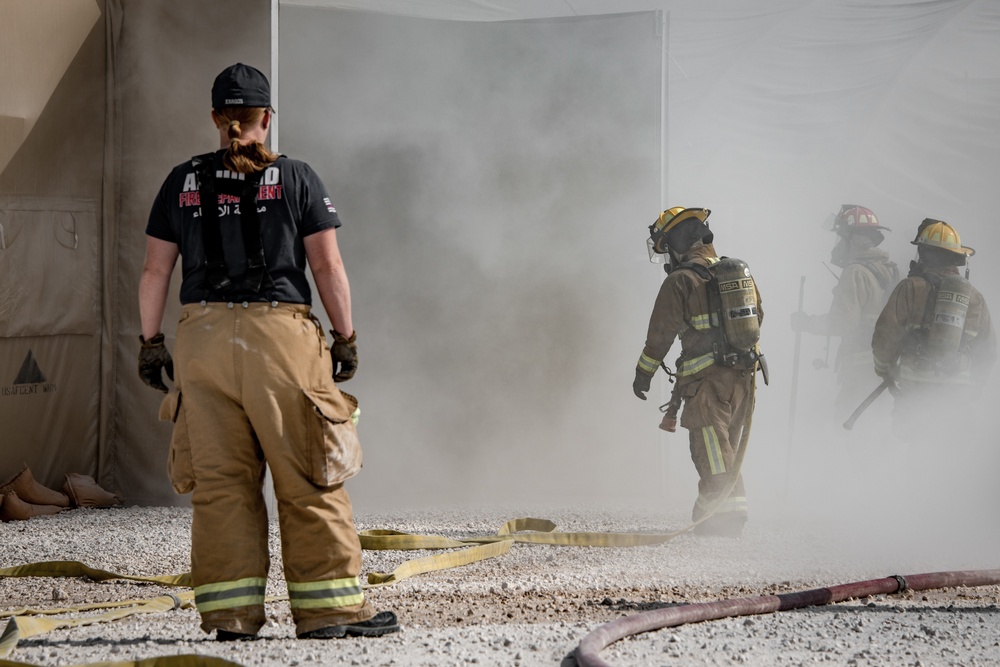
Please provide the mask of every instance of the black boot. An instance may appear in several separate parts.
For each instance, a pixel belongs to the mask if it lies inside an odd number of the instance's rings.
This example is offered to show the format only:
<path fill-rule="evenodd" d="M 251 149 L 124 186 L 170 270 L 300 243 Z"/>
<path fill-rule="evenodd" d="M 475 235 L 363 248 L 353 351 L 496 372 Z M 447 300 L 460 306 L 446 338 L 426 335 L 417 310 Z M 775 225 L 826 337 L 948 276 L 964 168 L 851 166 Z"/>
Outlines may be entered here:
<path fill-rule="evenodd" d="M 320 628 L 297 635 L 298 639 L 323 639 L 342 638 L 346 636 L 356 636 L 375 637 L 398 631 L 400 627 L 393 611 L 381 611 L 368 620 L 344 625 L 336 625 Z"/>

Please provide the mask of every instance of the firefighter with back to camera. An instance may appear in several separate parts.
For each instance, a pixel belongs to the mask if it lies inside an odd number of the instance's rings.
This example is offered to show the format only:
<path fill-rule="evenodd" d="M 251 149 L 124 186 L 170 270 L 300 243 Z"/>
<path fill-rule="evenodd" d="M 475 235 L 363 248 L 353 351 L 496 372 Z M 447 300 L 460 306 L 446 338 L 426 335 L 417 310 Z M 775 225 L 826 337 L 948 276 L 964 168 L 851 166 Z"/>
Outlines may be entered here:
<path fill-rule="evenodd" d="M 667 277 L 663 280 L 650 317 L 646 343 L 636 367 L 633 392 L 644 401 L 654 375 L 667 355 L 675 339 L 680 338 L 682 352 L 676 362 L 674 395 L 666 407 L 665 430 L 673 430 L 673 417 L 683 401 L 680 425 L 689 431 L 690 453 L 700 478 L 699 491 L 692 513 L 696 534 L 739 537 L 747 518 L 747 504 L 742 477 L 735 468 L 740 441 L 753 408 L 756 369 L 760 366 L 767 376 L 757 343 L 763 314 L 759 293 L 746 264 L 738 259 L 718 257 L 713 245 L 714 237 L 707 224 L 709 209 L 675 207 L 664 211 L 649 228 L 648 246 L 651 262 L 666 262 Z"/>
<path fill-rule="evenodd" d="M 917 261 L 911 262 L 909 275 L 896 286 L 876 323 L 871 343 L 876 374 L 887 382 L 895 397 L 893 412 L 893 432 L 908 445 L 925 443 L 935 446 L 958 438 L 954 416 L 963 414 L 981 393 L 996 359 L 996 334 L 983 296 L 959 270 L 976 251 L 963 245 L 956 229 L 940 220 L 924 219 L 912 244 L 917 246 Z"/>
<path fill-rule="evenodd" d="M 264 146 L 272 118 L 269 82 L 259 70 L 239 63 L 218 74 L 212 89 L 212 116 L 222 148 L 187 161 L 172 169 L 155 199 L 147 226 L 146 257 L 139 288 L 142 331 L 138 374 L 151 387 L 167 392 L 161 373 L 177 381 L 160 408 L 160 418 L 174 421 L 168 468 L 177 492 L 193 494 L 191 574 L 202 629 L 223 641 L 254 638 L 266 621 L 264 603 L 269 566 L 268 519 L 263 493 L 265 464 L 270 467 L 277 504 L 285 582 L 298 638 L 309 639 L 380 635 L 400 629 L 391 611 L 376 612 L 365 598 L 360 584 L 361 548 L 344 482 L 361 468 L 361 452 L 354 425 L 357 401 L 334 384 L 351 379 L 357 367 L 356 335 L 352 323 L 349 286 L 335 235 L 341 222 L 321 180 L 306 163 L 271 152 Z M 173 360 L 165 345 L 161 326 L 170 280 L 178 255 L 182 263 L 181 309 Z M 307 264 L 334 330 L 332 350 L 319 321 L 312 313 Z"/>
<path fill-rule="evenodd" d="M 880 224 L 873 211 L 861 206 L 845 204 L 834 218 L 833 228 L 839 239 L 831 253 L 831 262 L 842 269 L 833 297 L 829 312 L 821 315 L 810 315 L 794 311 L 791 316 L 792 331 L 839 337 L 840 342 L 834 364 L 839 388 L 834 407 L 834 417 L 841 422 L 857 406 L 858 398 L 870 390 L 872 382 L 870 343 L 875 324 L 889 295 L 899 280 L 898 268 L 885 251 L 878 247 L 884 240 L 884 231 L 892 231 Z"/>

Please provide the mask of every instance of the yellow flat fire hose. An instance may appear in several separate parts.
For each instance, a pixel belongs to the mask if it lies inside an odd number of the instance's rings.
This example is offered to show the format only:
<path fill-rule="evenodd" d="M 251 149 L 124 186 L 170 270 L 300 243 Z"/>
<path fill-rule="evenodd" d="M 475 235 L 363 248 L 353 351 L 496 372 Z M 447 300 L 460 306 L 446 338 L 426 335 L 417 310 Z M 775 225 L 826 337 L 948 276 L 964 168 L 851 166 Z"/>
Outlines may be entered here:
<path fill-rule="evenodd" d="M 191 583 L 190 573 L 171 575 L 162 575 L 149 577 L 124 575 L 90 567 L 77 561 L 49 561 L 0 569 L 0 578 L 15 577 L 85 577 L 97 582 L 115 579 L 120 579 L 156 583 L 169 586 L 184 586 L 189 587 Z"/>
<path fill-rule="evenodd" d="M 218 657 L 193 654 L 182 654 L 180 655 L 154 657 L 145 659 L 113 662 L 91 663 L 87 665 L 75 665 L 71 667 L 243 667 L 238 663 L 232 662 Z M 0 667 L 39 667 L 31 664 L 0 659 Z"/>
<path fill-rule="evenodd" d="M 436 535 L 420 535 L 381 529 L 364 530 L 359 533 L 362 548 L 369 550 L 450 550 L 444 553 L 405 561 L 391 573 L 369 572 L 366 588 L 387 586 L 419 574 L 462 566 L 506 554 L 516 542 L 559 546 L 630 547 L 662 544 L 686 532 L 712 516 L 736 485 L 747 447 L 755 401 L 755 381 L 732 473 L 732 480 L 713 507 L 701 519 L 673 532 L 653 533 L 559 532 L 550 520 L 527 517 L 509 520 L 493 535 L 454 539 Z M 26 664 L 6 660 L 21 638 L 33 637 L 57 629 L 75 627 L 115 620 L 140 613 L 155 613 L 193 607 L 193 591 L 188 591 L 173 595 L 165 595 L 150 599 L 91 604 L 64 608 L 24 608 L 0 612 L 0 618 L 10 618 L 0 637 L 0 667 L 33 667 Z M 85 577 L 97 582 L 118 579 L 181 587 L 191 587 L 191 573 L 151 576 L 124 575 L 90 567 L 77 561 L 50 561 L 0 569 L 0 579 L 10 577 Z M 90 667 L 222 667 L 239 664 L 208 656 L 180 655 L 143 660 L 101 664 Z M 78 618 L 44 618 L 53 615 L 98 610 L 110 609 L 104 613 Z M 287 596 L 268 596 L 267 602 L 287 600 Z"/>
<path fill-rule="evenodd" d="M 6 657 L 12 652 L 20 639 L 41 635 L 56 629 L 70 628 L 94 624 L 100 622 L 111 621 L 141 613 L 156 613 L 193 605 L 193 592 L 187 592 L 178 596 L 166 595 L 146 600 L 135 600 L 118 604 L 119 608 L 99 614 L 74 619 L 56 618 L 34 615 L 13 615 L 0 637 L 0 657 Z M 78 611 L 78 609 L 70 608 L 46 613 L 62 613 Z"/>

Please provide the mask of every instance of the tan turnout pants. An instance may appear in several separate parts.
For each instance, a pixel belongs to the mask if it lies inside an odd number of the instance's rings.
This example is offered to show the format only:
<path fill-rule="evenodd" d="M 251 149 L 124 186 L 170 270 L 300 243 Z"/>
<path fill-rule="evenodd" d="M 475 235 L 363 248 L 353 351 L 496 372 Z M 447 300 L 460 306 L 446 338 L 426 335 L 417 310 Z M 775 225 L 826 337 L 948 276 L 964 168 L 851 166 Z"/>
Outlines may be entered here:
<path fill-rule="evenodd" d="M 265 622 L 264 596 L 269 566 L 267 515 L 262 490 L 266 462 L 271 469 L 277 503 L 285 577 L 297 633 L 369 619 L 375 611 L 364 599 L 360 585 L 361 549 L 344 480 L 359 470 L 361 456 L 350 414 L 354 408 L 333 383 L 331 359 L 323 330 L 306 305 L 257 303 L 243 304 L 209 303 L 185 305 L 180 316 L 174 353 L 176 388 L 165 400 L 161 416 L 175 421 L 170 457 L 170 476 L 178 493 L 192 492 L 192 578 L 203 629 L 255 634 Z"/>
<path fill-rule="evenodd" d="M 737 450 L 750 403 L 753 371 L 748 369 L 724 367 L 716 364 L 708 367 L 680 389 L 684 400 L 684 408 L 681 419 L 681 426 L 689 430 L 689 437 L 691 457 L 699 476 L 699 493 L 692 512 L 692 520 L 698 521 L 719 502 L 721 495 L 732 482 Z M 744 523 L 747 517 L 747 504 L 742 477 L 740 474 L 731 492 L 722 502 L 717 511 L 704 525 L 715 523 Z"/>

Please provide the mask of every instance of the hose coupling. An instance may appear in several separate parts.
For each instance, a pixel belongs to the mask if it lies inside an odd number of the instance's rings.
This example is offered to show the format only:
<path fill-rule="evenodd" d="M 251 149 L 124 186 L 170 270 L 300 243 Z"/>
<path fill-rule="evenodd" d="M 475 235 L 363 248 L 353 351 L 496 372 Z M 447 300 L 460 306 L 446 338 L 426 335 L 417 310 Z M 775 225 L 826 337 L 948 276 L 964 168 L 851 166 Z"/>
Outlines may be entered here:
<path fill-rule="evenodd" d="M 901 575 L 891 575 L 890 579 L 891 578 L 895 579 L 898 584 L 897 594 L 904 593 L 909 587 L 905 578 Z"/>

